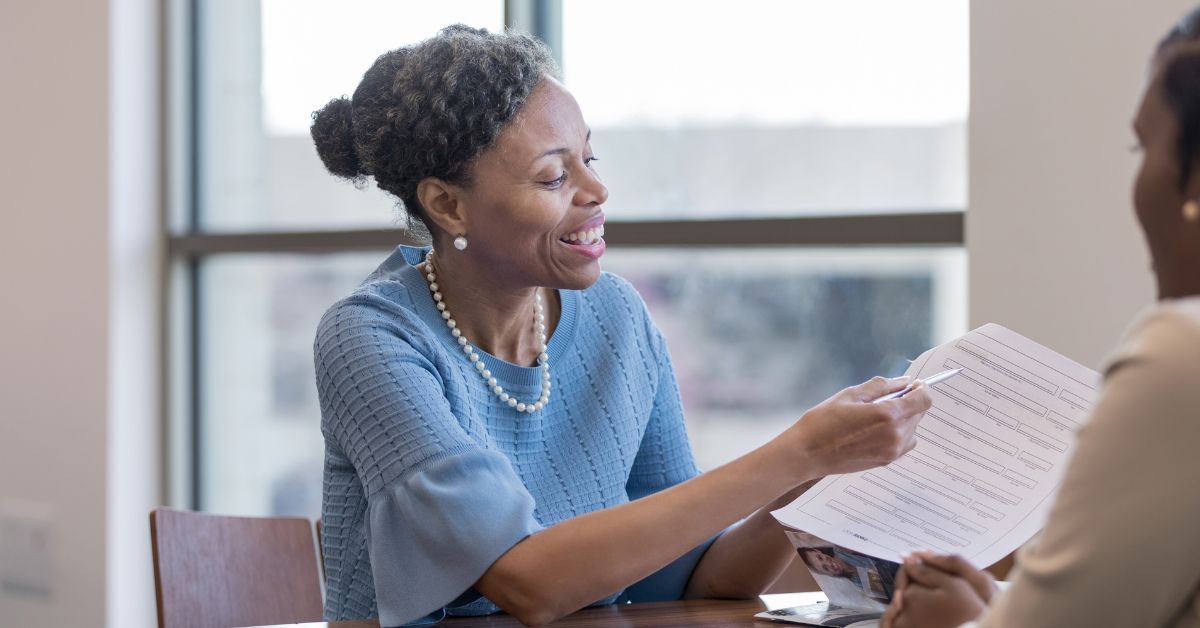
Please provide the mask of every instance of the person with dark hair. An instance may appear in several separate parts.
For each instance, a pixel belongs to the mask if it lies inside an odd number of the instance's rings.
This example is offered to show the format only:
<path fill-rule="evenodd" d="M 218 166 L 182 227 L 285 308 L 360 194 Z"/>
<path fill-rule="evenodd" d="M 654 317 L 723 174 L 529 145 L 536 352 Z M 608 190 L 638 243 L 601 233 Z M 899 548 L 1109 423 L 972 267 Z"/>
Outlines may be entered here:
<path fill-rule="evenodd" d="M 909 382 L 878 378 L 844 390 L 811 410 L 771 442 L 720 468 L 700 474 L 688 445 L 678 390 L 664 340 L 632 286 L 598 267 L 605 248 L 603 206 L 609 194 L 596 173 L 588 128 L 573 97 L 556 78 L 556 67 L 544 44 L 524 35 L 483 31 L 458 25 L 420 43 L 383 54 L 366 73 L 351 98 L 334 99 L 315 115 L 311 131 L 321 158 L 332 174 L 360 183 L 368 177 L 399 200 L 413 224 L 427 231 L 433 247 L 397 249 L 358 289 L 328 310 L 318 327 L 314 350 L 326 454 L 322 508 L 328 619 L 379 617 L 382 626 L 506 610 L 528 625 L 544 623 L 590 604 L 697 597 L 747 598 L 762 593 L 794 556 L 790 543 L 769 514 L 822 475 L 855 471 L 889 463 L 913 447 L 917 423 L 931 401 L 923 385 L 895 401 L 870 401 Z"/>
<path fill-rule="evenodd" d="M 892 628 L 933 628 L 959 626 L 1039 628 L 1065 626 L 1200 627 L 1200 501 L 1189 491 L 1200 484 L 1200 405 L 1195 388 L 1200 379 L 1200 155 L 1200 10 L 1189 13 L 1159 44 L 1133 126 L 1143 157 L 1132 194 L 1136 213 L 1150 250 L 1160 299 L 1135 321 L 1105 370 L 1103 391 L 1088 423 L 1079 432 L 1077 445 L 1042 533 L 1022 549 L 1008 589 L 1000 595 L 991 577 L 959 557 L 920 552 L 907 559 L 896 582 L 896 593 L 882 624 Z"/>

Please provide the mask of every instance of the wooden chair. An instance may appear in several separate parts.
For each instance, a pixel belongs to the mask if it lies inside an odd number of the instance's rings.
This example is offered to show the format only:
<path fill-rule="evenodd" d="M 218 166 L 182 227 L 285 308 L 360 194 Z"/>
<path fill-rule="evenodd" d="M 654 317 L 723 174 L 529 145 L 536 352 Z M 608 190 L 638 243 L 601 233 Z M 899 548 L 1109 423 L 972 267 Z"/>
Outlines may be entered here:
<path fill-rule="evenodd" d="M 160 628 L 208 628 L 321 621 L 324 613 L 312 523 L 307 519 L 296 517 L 255 518 L 220 516 L 188 511 L 159 508 L 149 514 L 159 624 Z"/>
<path fill-rule="evenodd" d="M 315 524 L 316 530 L 316 535 L 319 552 L 321 572 L 323 577 L 325 576 L 325 562 L 323 538 L 323 525 L 321 520 L 317 519 Z"/>

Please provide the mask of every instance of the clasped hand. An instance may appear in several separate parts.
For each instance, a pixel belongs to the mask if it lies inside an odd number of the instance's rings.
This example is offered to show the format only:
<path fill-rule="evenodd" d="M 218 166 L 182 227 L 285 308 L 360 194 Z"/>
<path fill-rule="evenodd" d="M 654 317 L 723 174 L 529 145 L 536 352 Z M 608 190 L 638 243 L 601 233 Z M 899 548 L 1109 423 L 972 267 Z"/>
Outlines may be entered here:
<path fill-rule="evenodd" d="M 893 599 L 881 621 L 882 628 L 953 628 L 975 619 L 983 613 L 998 589 L 991 575 L 975 568 L 960 556 L 935 554 L 931 552 L 918 552 L 907 557 L 897 577 Z"/>

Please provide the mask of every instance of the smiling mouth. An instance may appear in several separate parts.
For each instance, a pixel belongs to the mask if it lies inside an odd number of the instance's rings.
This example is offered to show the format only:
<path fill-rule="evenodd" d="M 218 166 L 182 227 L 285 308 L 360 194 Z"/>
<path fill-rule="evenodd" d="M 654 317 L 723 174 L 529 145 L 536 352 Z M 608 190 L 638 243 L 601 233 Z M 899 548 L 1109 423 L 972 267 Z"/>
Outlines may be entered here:
<path fill-rule="evenodd" d="M 570 244 L 576 244 L 587 245 L 596 243 L 604 237 L 604 224 L 598 226 L 590 229 L 570 233 L 560 238 L 560 241 Z"/>

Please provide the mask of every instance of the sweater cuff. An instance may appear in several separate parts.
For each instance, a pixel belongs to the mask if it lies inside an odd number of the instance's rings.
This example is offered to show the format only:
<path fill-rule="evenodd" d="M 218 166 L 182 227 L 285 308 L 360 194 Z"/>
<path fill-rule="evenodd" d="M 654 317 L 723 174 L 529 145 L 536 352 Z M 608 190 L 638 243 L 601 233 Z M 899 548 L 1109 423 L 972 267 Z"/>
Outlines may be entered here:
<path fill-rule="evenodd" d="M 542 528 L 533 517 L 535 502 L 503 453 L 474 449 L 428 462 L 370 497 L 366 521 L 366 534 L 381 626 L 397 626 L 430 616 L 438 617 L 448 604 L 465 604 L 464 595 L 493 563 L 517 543 Z"/>

